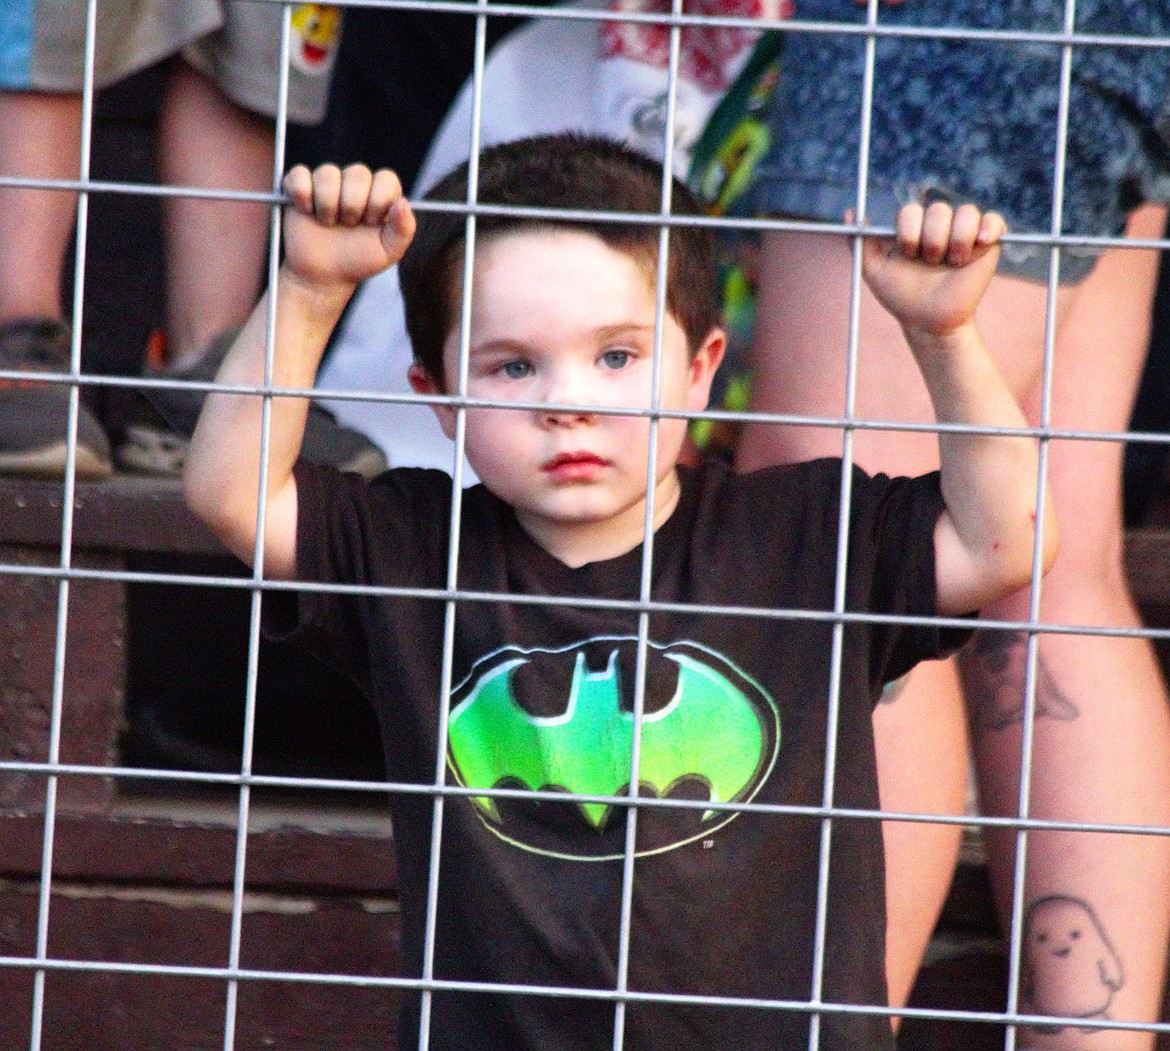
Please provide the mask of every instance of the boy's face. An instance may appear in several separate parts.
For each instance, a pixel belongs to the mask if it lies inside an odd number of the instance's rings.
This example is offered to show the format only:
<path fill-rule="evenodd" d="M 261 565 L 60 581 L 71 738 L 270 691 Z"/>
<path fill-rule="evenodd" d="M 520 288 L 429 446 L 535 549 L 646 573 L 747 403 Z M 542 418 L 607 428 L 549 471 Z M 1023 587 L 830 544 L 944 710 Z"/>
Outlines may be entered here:
<path fill-rule="evenodd" d="M 477 246 L 472 293 L 468 396 L 505 403 L 534 403 L 565 408 L 467 410 L 465 455 L 485 485 L 514 508 L 523 527 L 549 552 L 572 565 L 615 556 L 636 547 L 643 537 L 651 419 L 600 413 L 600 407 L 649 409 L 652 397 L 655 296 L 651 277 L 631 256 L 611 248 L 593 234 L 563 230 L 523 230 L 493 236 Z M 667 313 L 663 327 L 659 407 L 697 412 L 706 406 L 711 381 L 724 349 L 723 334 L 714 330 L 691 358 L 682 327 Z M 678 482 L 674 469 L 684 440 L 687 420 L 663 419 L 659 421 L 654 471 L 656 525 L 668 517 L 677 502 Z M 444 348 L 445 389 L 457 392 L 460 332 L 449 332 Z M 435 409 L 449 438 L 455 435 L 456 409 L 441 405 Z M 436 385 L 417 367 L 410 376 L 416 391 L 433 392 Z"/>

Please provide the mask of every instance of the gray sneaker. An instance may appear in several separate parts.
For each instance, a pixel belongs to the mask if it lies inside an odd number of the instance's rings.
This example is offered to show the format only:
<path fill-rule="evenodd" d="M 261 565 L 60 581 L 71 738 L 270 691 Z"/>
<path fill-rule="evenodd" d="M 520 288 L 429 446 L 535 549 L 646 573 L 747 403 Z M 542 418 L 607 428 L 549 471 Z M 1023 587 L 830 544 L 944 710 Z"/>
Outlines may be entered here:
<path fill-rule="evenodd" d="M 116 462 L 124 470 L 150 475 L 177 476 L 181 474 L 187 451 L 204 399 L 204 391 L 156 387 L 135 392 L 134 402 L 127 414 L 123 436 L 115 451 Z M 310 403 L 301 455 L 305 460 L 372 477 L 384 471 L 389 464 L 382 450 L 362 433 L 340 425 L 332 414 L 314 401 Z M 148 373 L 153 378 L 165 378 L 193 382 L 209 382 L 213 380 L 237 333 L 229 332 L 218 337 L 199 361 L 183 369 Z"/>
<path fill-rule="evenodd" d="M 67 385 L 36 380 L 35 373 L 68 373 L 70 368 L 70 328 L 57 318 L 22 318 L 0 324 L 0 370 L 30 374 L 0 380 L 0 474 L 59 479 L 65 475 L 70 389 Z M 76 478 L 94 480 L 108 477 L 112 471 L 108 439 L 100 424 L 83 402 L 79 404 L 77 425 Z"/>

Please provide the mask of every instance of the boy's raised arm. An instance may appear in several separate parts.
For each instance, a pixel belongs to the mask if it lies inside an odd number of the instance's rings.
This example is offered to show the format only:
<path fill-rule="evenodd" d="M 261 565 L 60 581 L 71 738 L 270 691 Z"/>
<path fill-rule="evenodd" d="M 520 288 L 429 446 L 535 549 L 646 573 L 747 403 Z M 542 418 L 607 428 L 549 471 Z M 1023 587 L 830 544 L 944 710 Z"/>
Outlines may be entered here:
<path fill-rule="evenodd" d="M 894 241 L 867 237 L 863 250 L 863 272 L 871 290 L 901 325 L 924 378 L 939 422 L 995 428 L 1023 428 L 1027 421 L 987 349 L 973 319 L 976 308 L 993 276 L 1005 223 L 996 212 L 983 213 L 969 203 L 956 209 L 943 201 L 928 206 L 908 205 L 899 212 Z M 1038 443 L 1029 437 L 943 432 L 939 436 L 942 493 L 947 507 L 935 530 L 938 611 L 942 614 L 967 614 L 1030 583 L 1037 516 Z M 1057 524 L 1049 506 L 1045 506 L 1042 565 L 1047 571 L 1056 555 Z"/>
<path fill-rule="evenodd" d="M 269 296 L 276 295 L 273 388 L 311 389 L 327 340 L 358 283 L 398 262 L 414 234 L 414 218 L 395 173 L 353 165 L 343 169 L 327 164 L 310 173 L 303 165 L 292 169 L 283 182 L 290 199 L 284 218 L 285 257 L 274 286 L 259 303 L 225 358 L 215 381 L 229 385 L 256 386 L 263 385 Z M 207 397 L 192 439 L 184 473 L 186 501 L 233 553 L 251 565 L 255 555 L 260 470 L 262 397 L 214 392 Z M 277 395 L 272 399 L 264 547 L 265 575 L 285 580 L 294 577 L 297 499 L 293 467 L 302 445 L 308 400 Z"/>

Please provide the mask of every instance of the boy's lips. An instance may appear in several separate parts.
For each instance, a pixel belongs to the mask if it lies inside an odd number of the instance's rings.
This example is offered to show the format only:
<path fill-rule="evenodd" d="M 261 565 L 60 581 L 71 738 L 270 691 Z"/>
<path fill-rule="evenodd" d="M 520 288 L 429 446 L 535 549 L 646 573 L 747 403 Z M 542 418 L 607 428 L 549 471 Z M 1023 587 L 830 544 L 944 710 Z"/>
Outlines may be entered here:
<path fill-rule="evenodd" d="M 568 481 L 589 479 L 607 465 L 603 458 L 591 453 L 583 452 L 561 453 L 542 464 L 542 471 L 556 480 Z"/>

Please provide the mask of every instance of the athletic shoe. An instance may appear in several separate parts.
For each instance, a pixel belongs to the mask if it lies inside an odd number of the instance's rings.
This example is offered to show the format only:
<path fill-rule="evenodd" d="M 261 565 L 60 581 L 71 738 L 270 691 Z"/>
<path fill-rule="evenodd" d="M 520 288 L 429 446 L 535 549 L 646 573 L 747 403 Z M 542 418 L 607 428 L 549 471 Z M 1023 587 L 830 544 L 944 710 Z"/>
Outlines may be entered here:
<path fill-rule="evenodd" d="M 43 382 L 30 376 L 0 380 L 0 474 L 50 478 L 64 478 L 68 451 L 67 436 L 71 392 L 68 384 Z M 28 373 L 69 373 L 70 367 L 71 329 L 61 320 L 37 317 L 19 319 L 0 324 L 0 370 Z M 92 480 L 108 477 L 112 470 L 108 439 L 96 418 L 81 400 L 78 410 L 75 469 L 77 478 Z"/>
<path fill-rule="evenodd" d="M 116 462 L 124 470 L 150 475 L 177 476 L 181 474 L 187 451 L 205 396 L 204 391 L 175 388 L 154 387 L 135 392 L 134 402 L 127 414 L 123 436 L 115 451 Z M 372 477 L 384 471 L 388 465 L 383 451 L 363 434 L 339 424 L 333 414 L 315 402 L 310 402 L 301 454 L 303 459 Z M 237 333 L 229 332 L 218 337 L 199 361 L 185 368 L 165 371 L 148 370 L 149 377 L 208 383 L 213 380 Z"/>

